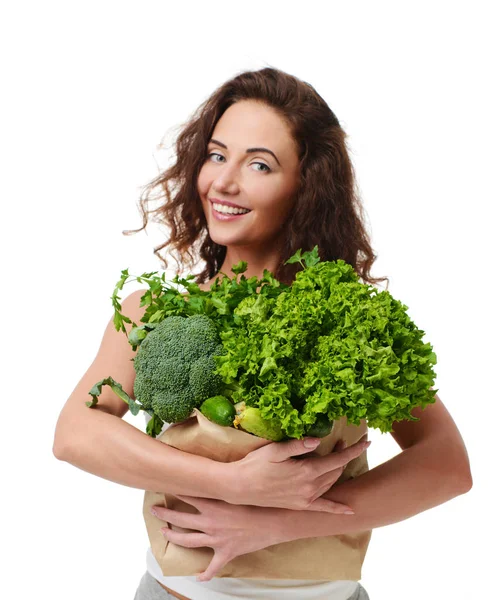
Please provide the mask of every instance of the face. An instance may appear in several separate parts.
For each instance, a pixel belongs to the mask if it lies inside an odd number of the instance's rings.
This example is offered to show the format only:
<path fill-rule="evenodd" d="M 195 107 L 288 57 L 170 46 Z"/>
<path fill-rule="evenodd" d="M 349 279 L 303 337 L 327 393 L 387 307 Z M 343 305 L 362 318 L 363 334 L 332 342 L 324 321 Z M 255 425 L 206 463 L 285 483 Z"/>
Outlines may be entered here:
<path fill-rule="evenodd" d="M 249 100 L 244 100 L 231 105 L 217 122 L 207 149 L 207 156 L 198 177 L 198 190 L 207 222 L 210 237 L 216 243 L 226 246 L 269 248 L 275 247 L 283 233 L 282 226 L 294 207 L 294 199 L 299 180 L 299 163 L 296 145 L 286 124 L 276 112 L 264 104 Z M 241 215 L 219 211 L 231 210 L 231 205 L 251 211 Z"/>

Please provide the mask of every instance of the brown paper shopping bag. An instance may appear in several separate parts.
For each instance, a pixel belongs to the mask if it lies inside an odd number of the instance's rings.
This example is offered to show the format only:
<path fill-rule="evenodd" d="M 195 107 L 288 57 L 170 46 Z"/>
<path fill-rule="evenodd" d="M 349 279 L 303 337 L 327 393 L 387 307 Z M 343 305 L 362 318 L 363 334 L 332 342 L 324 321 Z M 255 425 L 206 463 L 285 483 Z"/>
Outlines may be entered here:
<path fill-rule="evenodd" d="M 361 579 L 361 568 L 371 535 L 371 530 L 351 534 L 302 539 L 275 545 L 237 557 L 229 563 L 218 573 L 217 577 L 269 579 L 357 580 Z M 222 427 L 206 419 L 199 410 L 194 410 L 191 417 L 185 421 L 171 426 L 157 439 L 177 449 L 222 462 L 230 462 L 240 460 L 250 452 L 271 442 L 231 427 Z M 192 576 L 206 569 L 214 554 L 212 548 L 186 548 L 175 545 L 164 538 L 160 530 L 165 526 L 164 522 L 151 514 L 150 509 L 153 505 L 164 506 L 175 510 L 196 513 L 196 509 L 171 495 L 148 491 L 144 495 L 143 514 L 152 551 L 165 576 Z M 356 442 L 368 431 L 365 420 L 358 426 L 348 424 L 344 417 L 334 422 L 331 433 L 323 439 L 314 453 L 322 456 L 331 452 L 339 439 L 345 440 L 347 447 Z M 368 471 L 366 451 L 361 456 L 349 462 L 339 481 L 343 481 Z M 187 530 L 168 524 L 172 528 L 181 532 Z"/>

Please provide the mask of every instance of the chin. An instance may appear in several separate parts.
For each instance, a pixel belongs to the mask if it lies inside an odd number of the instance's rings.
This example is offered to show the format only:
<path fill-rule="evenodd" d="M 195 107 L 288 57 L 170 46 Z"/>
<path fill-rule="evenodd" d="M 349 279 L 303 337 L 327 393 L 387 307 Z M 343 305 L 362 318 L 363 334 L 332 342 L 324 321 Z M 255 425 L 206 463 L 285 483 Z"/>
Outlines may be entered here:
<path fill-rule="evenodd" d="M 229 236 L 224 236 L 220 234 L 212 234 L 209 229 L 209 236 L 212 241 L 218 245 L 223 246 L 233 246 L 238 245 L 243 242 L 235 237 Z"/>

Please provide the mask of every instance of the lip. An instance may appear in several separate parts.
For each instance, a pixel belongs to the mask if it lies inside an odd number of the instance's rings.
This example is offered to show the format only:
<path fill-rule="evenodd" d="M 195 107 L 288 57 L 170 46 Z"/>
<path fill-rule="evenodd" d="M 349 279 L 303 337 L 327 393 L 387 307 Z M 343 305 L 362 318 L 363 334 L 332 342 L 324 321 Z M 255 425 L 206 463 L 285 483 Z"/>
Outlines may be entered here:
<path fill-rule="evenodd" d="M 216 203 L 236 208 L 246 209 L 247 210 L 252 210 L 247 207 L 246 207 L 232 203 L 232 202 L 222 200 L 215 198 L 209 198 L 209 200 L 212 204 Z"/>

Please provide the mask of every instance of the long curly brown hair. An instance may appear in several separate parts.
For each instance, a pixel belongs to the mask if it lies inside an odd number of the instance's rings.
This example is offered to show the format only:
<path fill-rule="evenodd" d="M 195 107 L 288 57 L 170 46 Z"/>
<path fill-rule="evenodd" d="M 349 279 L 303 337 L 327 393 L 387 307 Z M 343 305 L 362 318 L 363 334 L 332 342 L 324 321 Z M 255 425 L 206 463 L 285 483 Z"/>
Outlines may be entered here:
<path fill-rule="evenodd" d="M 147 226 L 149 214 L 157 216 L 151 220 L 167 227 L 170 238 L 153 250 L 167 269 L 168 261 L 159 252 L 165 248 L 173 251 L 176 262 L 190 269 L 202 259 L 205 263 L 204 269 L 196 275 L 196 283 L 205 283 L 219 272 L 226 255 L 226 247 L 215 243 L 208 234 L 207 225 L 197 187 L 197 178 L 207 156 L 207 146 L 217 122 L 229 106 L 241 100 L 253 100 L 262 102 L 276 111 L 287 123 L 299 149 L 300 177 L 296 198 L 296 208 L 283 226 L 286 230 L 285 241 L 280 263 L 274 274 L 280 281 L 291 282 L 300 268 L 299 264 L 285 265 L 285 261 L 300 248 L 305 251 L 318 246 L 321 260 L 343 259 L 353 267 L 364 282 L 374 284 L 389 278 L 373 278 L 369 272 L 377 257 L 372 250 L 356 182 L 354 169 L 346 146 L 347 136 L 335 115 L 323 99 L 310 84 L 278 69 L 268 67 L 260 70 L 243 72 L 221 85 L 197 110 L 181 130 L 175 142 L 176 162 L 144 187 L 139 202 L 143 223 L 141 229 L 124 231 L 125 235 L 141 231 Z M 152 199 L 159 200 L 160 204 L 156 209 L 147 208 Z"/>

